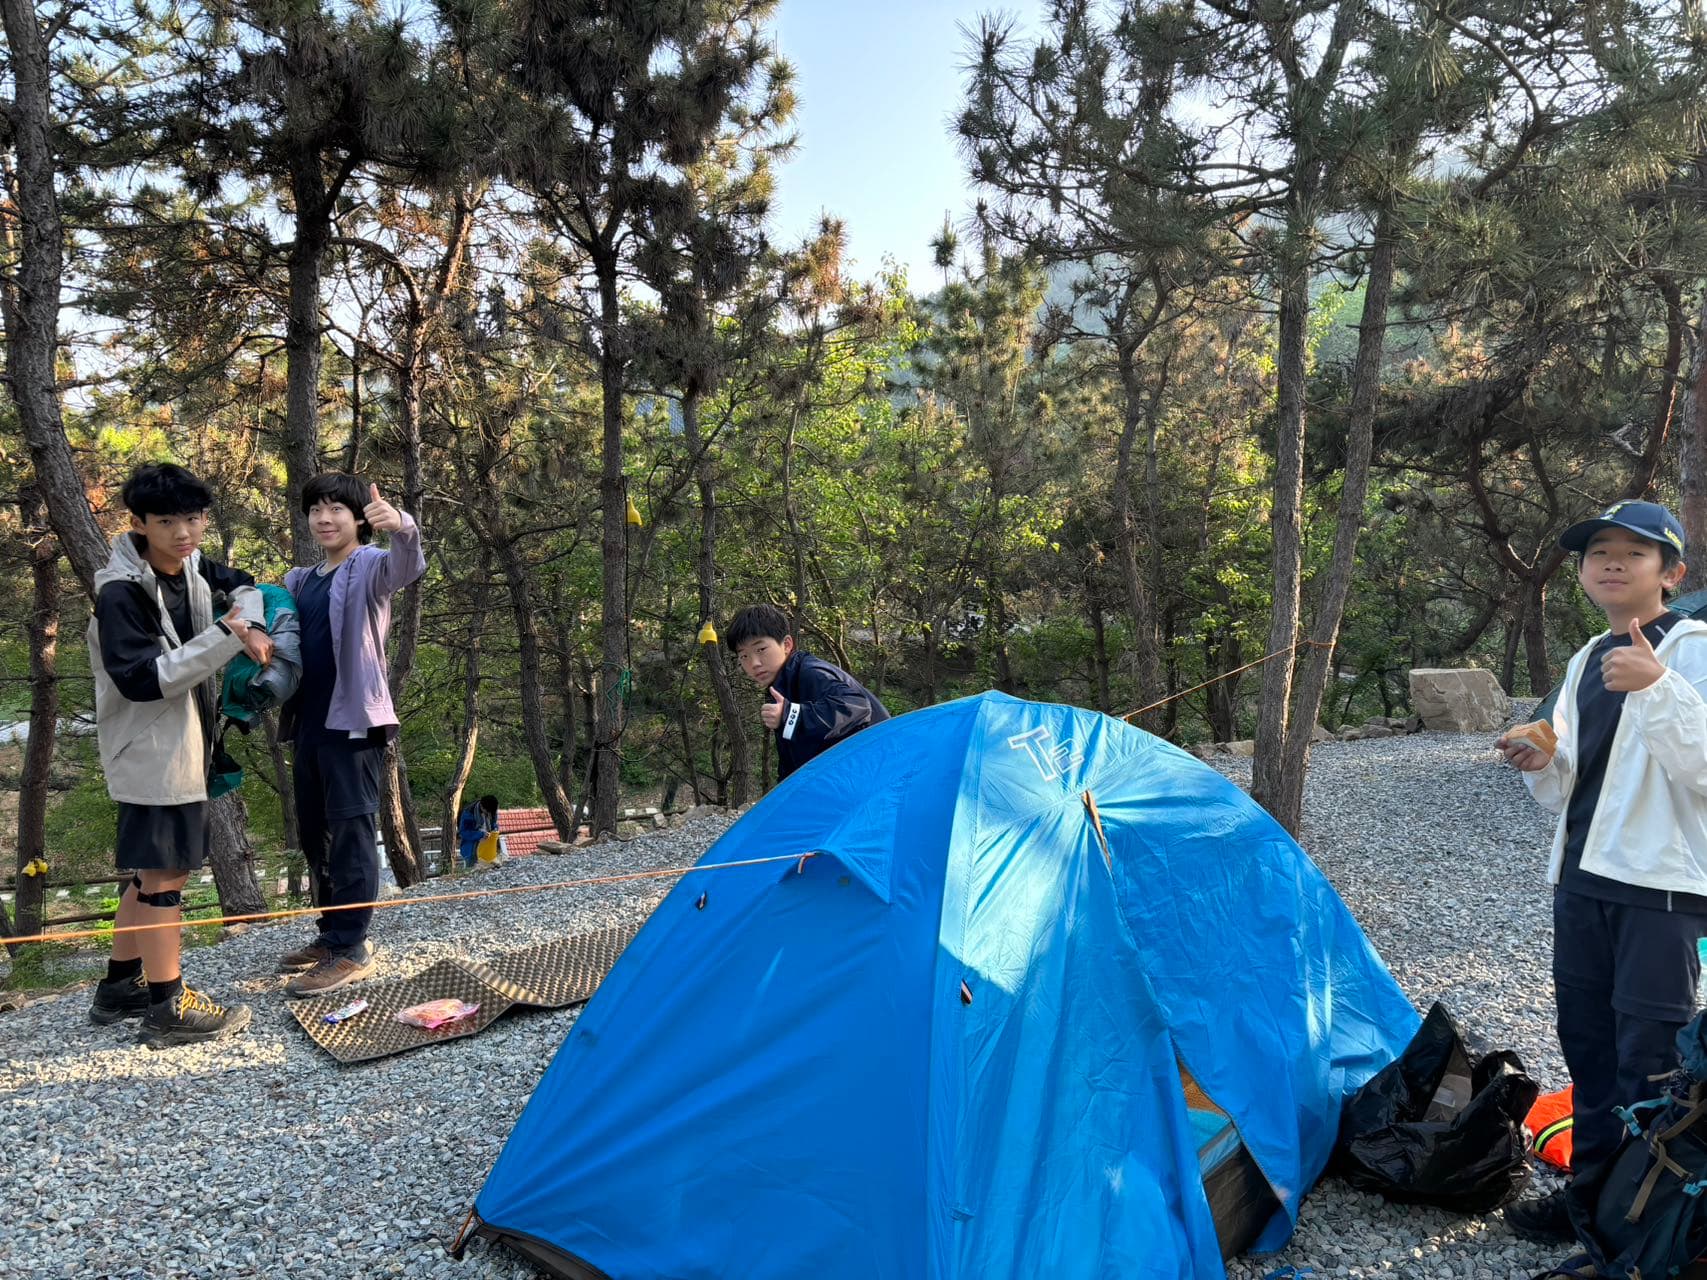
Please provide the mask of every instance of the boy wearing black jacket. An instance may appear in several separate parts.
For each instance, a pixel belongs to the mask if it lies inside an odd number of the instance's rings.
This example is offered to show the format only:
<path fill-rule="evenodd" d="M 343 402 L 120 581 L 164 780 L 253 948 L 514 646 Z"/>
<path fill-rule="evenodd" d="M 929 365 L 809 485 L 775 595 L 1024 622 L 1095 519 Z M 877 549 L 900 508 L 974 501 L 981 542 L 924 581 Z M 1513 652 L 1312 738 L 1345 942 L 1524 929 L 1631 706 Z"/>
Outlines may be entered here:
<path fill-rule="evenodd" d="M 203 866 L 208 838 L 207 776 L 215 713 L 215 678 L 231 658 L 244 651 L 264 666 L 272 657 L 261 597 L 249 575 L 205 559 L 199 550 L 212 494 L 191 472 L 170 463 L 140 466 L 122 490 L 131 528 L 114 539 L 108 565 L 98 574 L 88 637 L 101 761 L 109 794 L 118 807 L 116 866 L 135 873 L 122 892 L 115 927 L 152 926 L 138 932 L 115 932 L 107 977 L 98 984 L 89 1017 L 101 1025 L 141 1016 L 143 1039 L 155 1047 L 221 1038 L 242 1031 L 251 1018 L 247 1006 L 224 1007 L 183 985 L 180 969 L 180 894 L 190 873 Z"/>
<path fill-rule="evenodd" d="M 882 703 L 852 676 L 831 663 L 796 649 L 787 618 L 777 607 L 763 603 L 740 610 L 728 626 L 725 641 L 737 657 L 745 674 L 759 687 L 768 689 L 767 703 L 761 711 L 761 723 L 776 736 L 780 779 L 860 730 L 890 718 Z"/>

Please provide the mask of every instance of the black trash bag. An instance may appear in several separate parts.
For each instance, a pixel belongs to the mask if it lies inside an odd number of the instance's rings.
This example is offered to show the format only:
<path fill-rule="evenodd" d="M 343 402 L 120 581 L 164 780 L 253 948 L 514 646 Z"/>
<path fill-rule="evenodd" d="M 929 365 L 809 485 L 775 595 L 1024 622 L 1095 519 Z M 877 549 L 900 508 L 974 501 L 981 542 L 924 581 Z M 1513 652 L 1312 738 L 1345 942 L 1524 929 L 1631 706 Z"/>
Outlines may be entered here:
<path fill-rule="evenodd" d="M 1398 1202 L 1427 1204 L 1466 1213 L 1486 1213 L 1516 1198 L 1528 1183 L 1530 1138 L 1523 1124 L 1540 1091 L 1515 1053 L 1503 1050 L 1474 1059 L 1451 1015 L 1437 1002 L 1402 1055 L 1375 1076 L 1343 1104 L 1339 1135 L 1328 1169 L 1360 1188 Z"/>

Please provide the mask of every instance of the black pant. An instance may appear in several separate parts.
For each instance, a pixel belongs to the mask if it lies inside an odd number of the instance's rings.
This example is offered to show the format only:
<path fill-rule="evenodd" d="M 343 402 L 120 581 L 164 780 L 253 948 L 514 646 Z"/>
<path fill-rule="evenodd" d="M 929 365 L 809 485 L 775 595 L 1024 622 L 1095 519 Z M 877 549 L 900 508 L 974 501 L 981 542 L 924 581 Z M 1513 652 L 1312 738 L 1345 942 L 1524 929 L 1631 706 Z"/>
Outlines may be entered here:
<path fill-rule="evenodd" d="M 1693 1015 L 1700 968 L 1698 941 L 1707 930 L 1707 918 L 1689 912 L 1672 912 L 1614 903 L 1556 888 L 1554 900 L 1554 961 L 1559 1039 L 1574 1088 L 1573 1171 L 1579 1174 L 1614 1155 L 1625 1127 L 1611 1109 L 1658 1095 L 1660 1088 L 1650 1077 L 1671 1073 L 1678 1064 L 1674 1037 Z"/>
<path fill-rule="evenodd" d="M 332 737 L 296 744 L 292 779 L 302 844 L 315 906 L 324 907 L 375 901 L 379 888 L 377 816 L 384 743 Z M 373 912 L 370 908 L 324 913 L 319 918 L 319 941 L 337 953 L 360 949 L 367 936 Z"/>

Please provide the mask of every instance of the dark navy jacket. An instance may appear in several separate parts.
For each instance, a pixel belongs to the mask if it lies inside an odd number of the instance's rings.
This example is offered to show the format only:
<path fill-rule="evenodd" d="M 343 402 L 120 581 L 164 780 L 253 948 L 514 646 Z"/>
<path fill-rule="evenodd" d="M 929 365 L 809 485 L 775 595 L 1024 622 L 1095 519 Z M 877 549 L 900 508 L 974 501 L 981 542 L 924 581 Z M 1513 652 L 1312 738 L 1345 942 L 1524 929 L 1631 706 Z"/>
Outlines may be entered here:
<path fill-rule="evenodd" d="M 890 718 L 882 703 L 852 676 L 831 663 L 797 650 L 788 660 L 771 686 L 788 701 L 775 734 L 779 764 L 779 781 L 831 747 L 864 728 Z"/>

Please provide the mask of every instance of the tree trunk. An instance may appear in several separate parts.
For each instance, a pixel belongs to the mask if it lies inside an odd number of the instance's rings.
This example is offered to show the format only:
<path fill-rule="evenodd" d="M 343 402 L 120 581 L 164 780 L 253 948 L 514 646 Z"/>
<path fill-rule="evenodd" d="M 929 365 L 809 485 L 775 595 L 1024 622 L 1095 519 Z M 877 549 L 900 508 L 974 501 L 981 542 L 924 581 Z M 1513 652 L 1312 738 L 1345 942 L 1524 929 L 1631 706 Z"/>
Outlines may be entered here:
<path fill-rule="evenodd" d="M 306 889 L 302 878 L 305 865 L 302 860 L 300 829 L 291 774 L 283 744 L 278 735 L 278 718 L 276 712 L 269 711 L 261 718 L 280 806 L 285 848 L 298 855 L 290 860 L 287 878 L 287 895 L 293 898 L 301 897 Z"/>
<path fill-rule="evenodd" d="M 258 858 L 248 835 L 246 807 L 239 791 L 233 791 L 212 801 L 208 806 L 210 826 L 209 857 L 222 914 L 235 915 L 264 912 L 267 906 L 257 872 Z"/>
<path fill-rule="evenodd" d="M 1346 457 L 1331 560 L 1312 635 L 1313 647 L 1304 664 L 1303 675 L 1293 700 L 1277 788 L 1265 800 L 1266 808 L 1295 836 L 1301 822 L 1305 774 L 1322 698 L 1336 669 L 1337 637 L 1355 572 L 1357 540 L 1364 524 L 1373 437 L 1373 422 L 1379 390 L 1396 249 L 1392 216 L 1384 211 L 1377 219 L 1352 378 Z"/>
<path fill-rule="evenodd" d="M 382 763 L 380 821 L 388 861 L 399 887 L 407 887 L 421 882 L 425 877 L 421 848 L 419 819 L 408 781 L 407 765 L 402 753 L 400 736 L 387 742 Z"/>
<path fill-rule="evenodd" d="M 1505 624 L 1500 684 L 1509 697 L 1516 694 L 1515 677 L 1517 651 L 1522 637 L 1521 617 L 1524 606 L 1521 597 L 1517 605 L 1518 613 L 1517 617 L 1508 617 Z"/>
<path fill-rule="evenodd" d="M 938 644 L 935 620 L 926 620 L 923 639 L 925 654 L 923 679 L 924 683 L 924 706 L 935 705 L 938 699 Z"/>
<path fill-rule="evenodd" d="M 1552 683 L 1546 643 L 1546 625 L 1545 608 L 1547 588 L 1547 577 L 1537 576 L 1529 581 L 1525 594 L 1523 635 L 1531 696 L 1542 697 L 1551 689 Z"/>
<path fill-rule="evenodd" d="M 330 239 L 329 194 L 318 152 L 299 148 L 290 157 L 290 179 L 294 208 L 295 234 L 287 260 L 288 296 L 286 323 L 287 382 L 284 452 L 291 531 L 291 552 L 295 564 L 310 564 L 319 554 L 300 501 L 307 483 L 319 471 L 319 393 L 322 369 L 322 328 L 319 303 L 323 270 Z"/>
<path fill-rule="evenodd" d="M 1685 529 L 1686 545 L 1695 550 L 1680 590 L 1688 592 L 1707 587 L 1707 292 L 1704 291 L 1701 316 L 1694 337 L 1694 363 L 1692 384 L 1680 434 L 1681 508 L 1679 514 Z"/>
<path fill-rule="evenodd" d="M 793 485 L 797 430 L 803 406 L 797 403 L 793 406 L 785 436 L 781 464 L 781 479 L 783 506 L 790 537 L 793 590 L 790 616 L 797 644 L 799 640 L 800 621 L 806 614 L 809 588 L 806 561 L 804 534 L 797 507 Z"/>
<path fill-rule="evenodd" d="M 1266 652 L 1273 655 L 1262 668 L 1251 795 L 1290 831 L 1296 832 L 1295 815 L 1289 825 L 1286 801 L 1285 750 L 1300 618 L 1304 429 L 1304 391 L 1309 300 L 1308 220 L 1302 193 L 1294 193 L 1295 207 L 1282 252 L 1277 365 L 1276 466 L 1270 522 L 1272 535 L 1271 616 Z"/>
<path fill-rule="evenodd" d="M 1134 475 L 1134 447 L 1139 429 L 1145 419 L 1143 390 L 1130 343 L 1118 347 L 1117 360 L 1123 392 L 1122 427 L 1117 449 L 1113 499 L 1118 560 L 1133 628 L 1133 648 L 1137 669 L 1139 705 L 1146 707 L 1161 700 L 1162 680 L 1153 597 L 1146 583 L 1132 498 Z M 1136 718 L 1135 724 L 1154 732 L 1158 716 L 1153 709 Z"/>
<path fill-rule="evenodd" d="M 701 524 L 697 568 L 701 620 L 713 622 L 717 619 L 715 594 L 717 519 L 715 472 L 709 450 L 702 441 L 699 422 L 700 396 L 692 391 L 681 398 L 684 440 L 694 457 L 701 512 Z M 730 745 L 731 763 L 728 785 L 729 802 L 737 806 L 745 804 L 752 795 L 753 774 L 751 750 L 722 646 L 716 643 L 699 646 Z"/>
<path fill-rule="evenodd" d="M 1209 686 L 1207 693 L 1207 710 L 1212 736 L 1215 741 L 1231 741 L 1239 739 L 1236 696 L 1237 677 L 1217 681 Z M 1241 665 L 1242 652 L 1236 640 L 1221 643 L 1219 637 L 1213 642 L 1204 645 L 1206 668 L 1212 672 L 1235 669 Z"/>
<path fill-rule="evenodd" d="M 407 765 L 398 735 L 387 744 L 381 778 L 381 818 L 388 860 L 400 888 L 419 883 L 425 876 L 418 811 L 408 781 Z M 425 527 L 425 492 L 420 424 L 419 355 L 421 316 L 412 306 L 397 375 L 400 435 L 402 444 L 404 509 Z M 393 609 L 397 623 L 394 649 L 389 666 L 388 682 L 393 704 L 399 708 L 416 659 L 422 618 L 421 582 L 417 580 L 402 591 Z"/>
<path fill-rule="evenodd" d="M 590 662 L 583 656 L 580 661 L 583 731 L 589 744 L 587 761 L 581 791 L 574 807 L 573 836 L 578 839 L 580 827 L 591 816 L 593 790 L 596 785 L 596 773 L 597 753 L 595 749 L 597 720 L 596 701 L 596 677 Z"/>
<path fill-rule="evenodd" d="M 20 786 L 16 851 L 15 907 L 17 932 L 22 935 L 39 933 L 44 916 L 46 875 L 25 875 L 23 868 L 47 855 L 45 828 L 51 768 L 56 745 L 58 712 L 57 653 L 60 581 L 58 545 L 46 525 L 45 503 L 35 485 L 25 487 L 19 502 L 22 530 L 31 540 L 32 604 L 28 627 L 30 654 L 30 729 L 25 749 Z"/>
<path fill-rule="evenodd" d="M 620 800 L 620 747 L 626 716 L 624 690 L 629 626 L 626 595 L 627 539 L 623 404 L 624 359 L 621 349 L 619 289 L 614 252 L 606 248 L 596 265 L 601 304 L 600 365 L 603 425 L 601 466 L 602 542 L 601 659 L 597 691 L 592 834 L 615 832 Z M 561 815 L 552 810 L 564 839 L 571 838 L 566 804 Z"/>
<path fill-rule="evenodd" d="M 364 370 L 361 362 L 362 342 L 359 337 L 352 340 L 350 379 L 351 390 L 350 401 L 350 423 L 344 470 L 354 475 L 358 472 L 361 447 L 363 442 Z"/>
<path fill-rule="evenodd" d="M 8 114 L 9 139 L 17 157 L 16 194 L 20 244 L 4 246 L 16 255 L 17 269 L 0 282 L 0 316 L 4 321 L 7 344 L 7 381 L 34 469 L 34 484 L 46 506 L 47 518 L 80 584 L 93 599 L 95 576 L 108 560 L 107 544 L 94 517 L 63 424 L 57 385 L 58 328 L 65 239 L 57 198 L 50 53 L 31 0 L 0 0 L 0 17 L 6 36 L 14 95 Z"/>
<path fill-rule="evenodd" d="M 1093 670 L 1096 704 L 1096 709 L 1105 714 L 1112 714 L 1112 702 L 1110 686 L 1110 661 L 1107 647 L 1103 605 L 1099 596 L 1092 590 L 1087 590 L 1088 610 L 1093 632 Z"/>
<path fill-rule="evenodd" d="M 576 754 L 579 748 L 578 733 L 577 689 L 565 636 L 560 636 L 556 649 L 559 696 L 561 700 L 561 739 L 558 756 L 558 780 L 570 805 L 573 817 Z M 578 830 L 571 830 L 571 840 L 578 834 Z"/>
<path fill-rule="evenodd" d="M 459 752 L 444 794 L 444 808 L 441 823 L 441 871 L 448 874 L 454 867 L 453 859 L 458 857 L 458 825 L 464 789 L 469 781 L 476 757 L 479 734 L 481 656 L 486 582 L 491 566 L 483 553 L 476 591 L 476 614 L 466 658 L 462 720 Z"/>
<path fill-rule="evenodd" d="M 574 828 L 569 800 L 560 784 L 552 760 L 543 695 L 543 672 L 537 619 L 534 612 L 528 567 L 513 541 L 506 541 L 496 549 L 509 592 L 519 647 L 521 713 L 527 750 L 546 806 L 561 840 L 572 839 Z"/>

